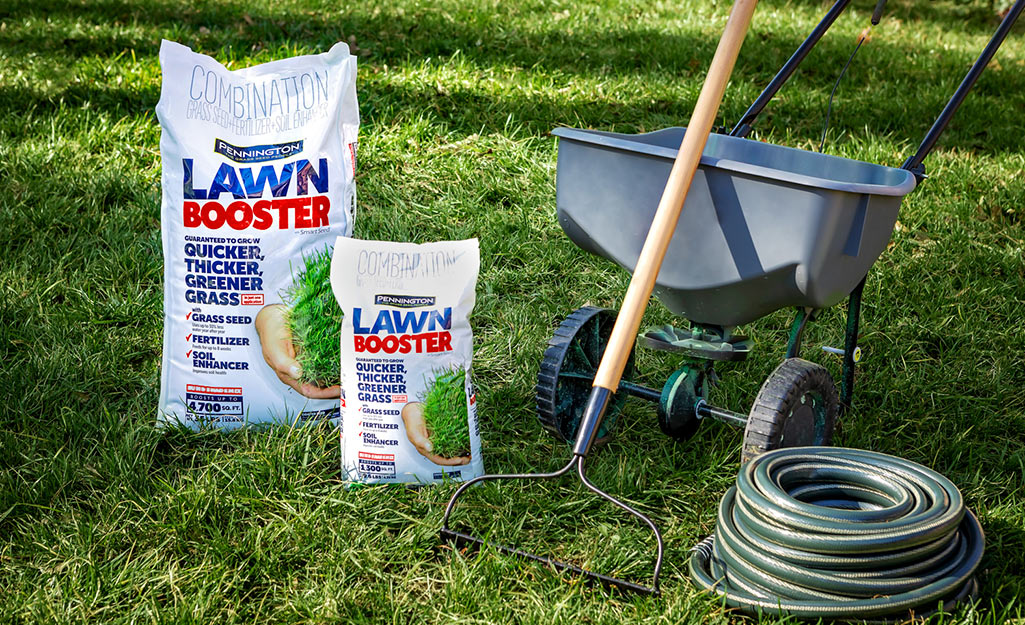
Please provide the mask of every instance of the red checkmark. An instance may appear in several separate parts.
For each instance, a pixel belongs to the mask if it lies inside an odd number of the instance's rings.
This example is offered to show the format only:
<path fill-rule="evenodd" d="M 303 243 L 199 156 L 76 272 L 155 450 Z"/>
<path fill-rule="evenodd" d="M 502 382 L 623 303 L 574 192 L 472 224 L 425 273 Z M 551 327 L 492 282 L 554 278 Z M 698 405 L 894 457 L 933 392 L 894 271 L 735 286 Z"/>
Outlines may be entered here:
<path fill-rule="evenodd" d="M 192 334 L 193 333 L 191 333 L 187 335 L 186 340 L 189 341 L 191 340 Z"/>
<path fill-rule="evenodd" d="M 188 357 L 190 357 L 193 350 L 189 350 L 186 355 Z"/>
<path fill-rule="evenodd" d="M 191 310 L 186 316 L 186 320 L 189 320 L 192 314 L 193 314 Z"/>

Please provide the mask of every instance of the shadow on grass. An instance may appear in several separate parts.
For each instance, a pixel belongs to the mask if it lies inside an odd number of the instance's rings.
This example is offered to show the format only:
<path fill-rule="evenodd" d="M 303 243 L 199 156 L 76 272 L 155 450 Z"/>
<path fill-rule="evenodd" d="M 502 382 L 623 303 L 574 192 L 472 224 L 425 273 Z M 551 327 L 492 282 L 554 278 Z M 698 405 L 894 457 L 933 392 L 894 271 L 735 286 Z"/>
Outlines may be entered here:
<path fill-rule="evenodd" d="M 512 136 L 536 136 L 560 125 L 604 128 L 626 132 L 644 132 L 671 125 L 683 125 L 690 114 L 691 101 L 644 97 L 612 99 L 598 95 L 565 97 L 550 89 L 526 97 L 485 94 L 472 85 L 443 89 L 420 85 L 378 83 L 361 93 L 365 130 L 371 132 L 375 123 L 393 123 L 397 117 L 427 110 L 452 133 L 463 136 L 478 133 L 482 127 L 500 128 L 513 119 L 520 128 L 510 131 Z M 857 90 L 870 89 L 869 80 L 856 78 L 857 67 L 842 85 L 834 111 L 832 132 L 844 132 L 861 137 L 868 127 L 870 131 L 895 134 L 916 143 L 946 102 L 948 93 L 924 88 L 911 111 L 905 101 L 890 95 L 854 95 Z M 1015 131 L 1020 115 L 998 92 L 1025 93 L 1025 76 L 1005 71 L 1000 77 L 983 78 L 941 141 L 941 147 L 995 152 L 1020 150 L 1021 144 Z M 12 120 L 27 113 L 39 118 L 65 108 L 85 107 L 119 116 L 150 114 L 160 94 L 155 83 L 139 89 L 76 83 L 49 95 L 21 86 L 0 86 L 0 112 Z M 790 101 L 771 104 L 757 127 L 765 129 L 788 127 L 800 134 L 817 135 L 822 123 L 824 105 L 817 101 Z M 735 95 L 723 107 L 722 123 L 733 124 L 749 103 Z M 824 81 L 807 76 L 797 78 L 780 94 L 784 98 L 788 88 L 809 91 L 808 83 L 814 80 L 825 101 Z M 907 84 L 917 81 L 914 75 L 906 75 L 900 82 Z M 936 81 L 949 84 L 952 91 L 956 81 L 950 77 Z M 765 80 L 752 80 L 750 84 L 764 85 Z"/>
<path fill-rule="evenodd" d="M 1014 589 L 1020 588 L 1025 581 L 1022 571 L 1008 568 L 1008 563 L 1014 563 L 1025 550 L 1025 531 L 1019 523 L 991 517 L 981 519 L 986 539 L 986 552 L 978 574 L 981 584 L 983 597 L 993 597 L 998 605 L 1015 606 L 1019 612 L 1023 606 L 1014 603 L 1021 598 Z"/>
<path fill-rule="evenodd" d="M 213 430 L 192 431 L 181 425 L 156 426 L 154 412 L 138 413 L 106 399 L 101 403 L 116 406 L 110 410 L 96 409 L 82 403 L 82 412 L 90 418 L 46 415 L 18 412 L 0 416 L 6 430 L 1 436 L 0 466 L 8 465 L 0 485 L 0 534 L 13 523 L 25 527 L 26 521 L 56 518 L 64 511 L 88 508 L 104 497 L 102 493 L 119 493 L 116 498 L 145 499 L 157 493 L 176 490 L 181 483 L 195 480 L 205 473 L 217 474 L 229 483 L 242 478 L 253 486 L 284 492 L 303 486 L 341 483 L 341 471 L 337 454 L 338 440 L 334 426 L 325 423 L 292 428 L 286 425 L 262 426 L 228 432 Z M 313 466 L 302 467 L 298 461 L 305 453 Z"/>
<path fill-rule="evenodd" d="M 371 19 L 353 12 L 329 18 L 328 10 L 262 14 L 241 2 L 150 2 L 117 0 L 66 2 L 55 0 L 46 0 L 0 10 L 0 16 L 8 20 L 34 18 L 66 18 L 100 24 L 123 26 L 140 24 L 164 28 L 175 25 L 190 29 L 231 29 L 236 33 L 229 45 L 236 45 L 247 39 L 254 43 L 293 38 L 301 34 L 305 43 L 313 35 L 315 43 L 330 44 L 340 35 L 377 35 L 379 41 L 406 39 L 403 35 L 416 33 L 417 39 L 437 41 L 441 48 L 435 48 L 435 54 L 445 54 L 444 43 L 461 39 L 475 41 L 481 38 L 481 31 L 471 32 L 451 19 L 444 20 L 446 28 L 437 29 L 437 16 L 423 22 L 424 15 L 406 16 L 376 9 Z M 964 33 L 985 34 L 992 32 L 1001 19 L 992 0 L 971 0 L 922 2 L 918 0 L 889 0 L 882 20 L 926 21 Z M 85 36 L 75 33 L 54 32 L 48 37 L 40 36 L 16 39 L 7 34 L 7 42 L 18 41 L 35 51 L 54 50 L 55 46 L 62 46 L 73 54 L 115 53 L 127 47 L 138 47 L 129 36 Z M 763 0 L 763 5 L 784 7 L 805 5 L 813 16 L 819 11 L 823 14 L 832 3 L 826 0 Z M 847 7 L 845 20 L 856 11 L 860 15 L 867 15 L 874 7 L 866 1 Z M 431 53 L 428 48 L 416 46 L 411 54 Z M 620 43 L 645 42 L 641 37 L 634 40 L 619 38 Z M 477 25 L 491 25 L 482 19 Z M 1025 25 L 1018 25 L 1018 31 L 1025 30 Z"/>
<path fill-rule="evenodd" d="M 646 75 L 675 76 L 698 82 L 717 44 L 712 36 L 692 32 L 680 34 L 629 26 L 591 31 L 573 30 L 549 21 L 533 31 L 504 27 L 500 16 L 465 13 L 454 16 L 436 9 L 414 14 L 389 9 L 339 15 L 309 11 L 294 15 L 244 9 L 227 4 L 186 5 L 114 1 L 87 4 L 35 3 L 8 12 L 10 18 L 64 19 L 73 27 L 11 28 L 0 34 L 0 49 L 72 59 L 88 57 L 113 58 L 131 49 L 136 56 L 151 57 L 157 53 L 160 36 L 176 37 L 217 57 L 256 54 L 295 46 L 322 50 L 352 34 L 359 37 L 363 81 L 374 81 L 360 91 L 365 128 L 408 111 L 430 111 L 454 133 L 477 133 L 483 125 L 501 128 L 510 117 L 522 125 L 522 132 L 538 135 L 563 124 L 634 131 L 685 123 L 693 103 L 645 93 L 563 97 L 554 86 L 508 97 L 484 93 L 477 85 L 432 87 L 391 84 L 379 73 L 384 67 L 415 63 L 418 59 L 460 57 L 461 61 L 481 70 L 526 68 L 538 74 L 578 75 L 590 78 Z M 863 50 L 839 90 L 833 129 L 862 135 L 865 128 L 919 140 L 974 58 L 974 53 L 957 52 L 940 55 L 916 55 L 913 63 L 899 63 L 909 52 L 877 39 Z M 160 93 L 154 80 L 138 89 L 87 79 L 64 85 L 49 93 L 29 86 L 0 86 L 0 112 L 14 119 L 27 111 L 41 116 L 61 108 L 85 107 L 118 115 L 140 115 L 152 112 Z M 1015 106 L 1002 101 L 1001 94 L 1025 93 L 1025 74 L 1005 70 L 997 76 L 988 71 L 969 100 L 974 128 L 959 132 L 957 120 L 942 145 L 967 149 L 1016 150 L 1021 148 L 1014 131 L 1020 119 Z M 788 98 L 786 108 L 776 102 L 767 113 L 799 134 L 816 135 L 824 114 L 824 102 L 835 77 L 852 49 L 852 42 L 834 34 L 821 41 L 807 63 L 777 98 L 784 98 L 796 88 L 817 97 Z M 801 35 L 767 34 L 749 41 L 735 72 L 733 91 L 751 95 L 729 96 L 722 110 L 727 124 L 735 119 L 801 41 Z M 913 86 L 917 95 L 912 109 L 894 93 Z M 963 26 L 932 8 L 923 11 L 955 29 Z M 140 34 L 121 29 L 142 25 Z"/>
<path fill-rule="evenodd" d="M 142 56 L 155 56 L 159 48 L 158 38 L 178 29 L 191 36 L 187 44 L 204 51 L 244 50 L 244 54 L 294 45 L 323 49 L 348 37 L 358 39 L 357 48 L 372 65 L 395 64 L 412 59 L 450 56 L 458 51 L 480 66 L 522 66 L 576 73 L 602 72 L 620 74 L 644 71 L 701 76 L 716 46 L 715 37 L 697 33 L 675 34 L 648 28 L 597 28 L 597 32 L 559 27 L 558 22 L 541 21 L 548 28 L 524 31 L 506 27 L 499 17 L 466 12 L 458 17 L 475 19 L 472 23 L 436 9 L 411 15 L 402 11 L 376 9 L 368 14 L 328 15 L 312 11 L 295 14 L 253 11 L 215 3 L 200 7 L 159 3 L 152 6 L 141 2 L 100 2 L 87 4 L 43 3 L 26 4 L 7 14 L 9 18 L 67 19 L 71 28 L 21 29 L 15 27 L 0 35 L 0 47 L 24 53 L 59 53 L 72 57 L 115 56 L 130 48 Z M 804 37 L 761 36 L 773 49 L 747 55 L 735 71 L 757 73 L 774 71 Z M 827 58 L 816 65 L 839 70 L 850 51 L 849 41 L 833 42 L 828 35 L 816 48 Z M 103 29 L 108 26 L 123 28 L 141 24 L 144 32 L 136 37 Z M 963 31 L 963 21 L 945 20 L 946 25 Z M 849 13 L 839 23 L 850 23 Z"/>
<path fill-rule="evenodd" d="M 993 0 L 931 0 L 925 3 L 918 0 L 887 0 L 879 26 L 885 28 L 888 20 L 898 19 L 905 22 L 930 22 L 942 27 L 973 35 L 984 35 L 991 34 L 1002 19 Z M 792 4 L 826 8 L 833 3 L 825 0 L 792 0 Z M 875 0 L 851 4 L 865 15 L 869 15 L 874 8 Z M 1025 24 L 1016 25 L 1016 32 L 1025 31 Z"/>
<path fill-rule="evenodd" d="M 194 430 L 177 422 L 154 426 L 152 454 L 152 473 L 166 473 L 186 469 L 209 466 L 212 461 L 203 457 L 210 453 L 227 453 L 251 451 L 257 443 L 261 447 L 267 446 L 267 441 L 311 436 L 328 439 L 328 446 L 337 446 L 338 440 L 335 426 L 325 423 L 321 423 L 292 426 L 284 423 L 272 424 L 256 424 L 230 431 L 213 428 L 202 428 Z M 329 475 L 318 476 L 330 479 L 340 479 L 341 465 L 336 465 L 337 470 Z"/>

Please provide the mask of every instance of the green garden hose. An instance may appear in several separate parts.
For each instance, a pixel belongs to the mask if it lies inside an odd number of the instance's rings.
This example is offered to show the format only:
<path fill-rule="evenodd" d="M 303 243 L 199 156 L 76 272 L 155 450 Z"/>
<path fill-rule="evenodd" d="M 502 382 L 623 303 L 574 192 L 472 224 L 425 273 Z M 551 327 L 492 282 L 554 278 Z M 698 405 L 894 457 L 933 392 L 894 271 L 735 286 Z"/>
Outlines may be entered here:
<path fill-rule="evenodd" d="M 871 451 L 827 447 L 777 448 L 748 462 L 720 503 L 715 533 L 694 548 L 690 562 L 690 576 L 698 586 L 722 598 L 725 604 L 749 614 L 787 614 L 799 617 L 844 620 L 886 620 L 922 616 L 938 609 L 947 610 L 976 592 L 974 575 L 983 554 L 984 536 L 976 517 L 964 507 L 961 493 L 946 477 L 910 461 Z"/>

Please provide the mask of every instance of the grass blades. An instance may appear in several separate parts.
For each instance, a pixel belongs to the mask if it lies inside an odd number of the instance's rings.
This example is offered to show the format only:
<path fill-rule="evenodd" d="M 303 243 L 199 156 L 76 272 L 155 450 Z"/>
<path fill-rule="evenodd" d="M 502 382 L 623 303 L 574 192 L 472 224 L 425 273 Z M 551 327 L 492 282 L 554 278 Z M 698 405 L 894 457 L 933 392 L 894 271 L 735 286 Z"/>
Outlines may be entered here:
<path fill-rule="evenodd" d="M 303 256 L 303 268 L 295 275 L 294 280 L 286 295 L 286 302 L 289 306 L 287 319 L 298 361 L 302 369 L 301 382 L 308 383 L 324 388 L 340 383 L 340 329 L 344 315 L 332 291 L 330 283 L 330 272 L 332 248 L 328 247 Z"/>
<path fill-rule="evenodd" d="M 610 443 L 589 455 L 589 478 L 647 512 L 660 524 L 667 547 L 662 599 L 633 597 L 591 588 L 512 557 L 437 552 L 437 532 L 452 486 L 346 489 L 341 474 L 337 431 L 323 426 L 223 433 L 156 430 L 162 336 L 159 127 L 152 113 L 160 91 L 159 39 L 177 40 L 236 68 L 351 42 L 359 57 L 360 140 L 355 237 L 426 242 L 480 237 L 481 271 L 473 315 L 474 371 L 484 467 L 492 473 L 555 470 L 572 452 L 543 432 L 534 415 L 534 383 L 546 343 L 560 320 L 580 305 L 618 307 L 626 288 L 627 272 L 572 245 L 555 218 L 556 125 L 636 133 L 686 123 L 727 14 L 729 2 L 416 0 L 341 3 L 322 0 L 34 0 L 0 4 L 0 623 L 367 624 L 413 623 L 599 625 L 725 625 L 746 623 L 692 588 L 687 578 L 687 551 L 714 528 L 717 501 L 736 477 L 742 433 L 707 420 L 691 440 L 678 444 L 660 433 L 654 405 L 630 397 Z M 1025 24 L 1017 25 L 927 161 L 929 178 L 905 200 L 889 246 L 867 277 L 854 412 L 846 414 L 837 443 L 903 456 L 941 471 L 959 486 L 987 532 L 979 606 L 932 623 L 1018 624 L 1025 615 L 1025 172 Z M 826 152 L 898 167 L 915 147 L 997 25 L 990 0 L 892 0 L 836 92 Z M 474 488 L 455 522 L 500 542 L 641 581 L 650 576 L 654 546 L 648 531 L 566 480 Z M 830 90 L 876 3 L 856 0 L 755 124 L 758 138 L 793 147 L 817 148 Z M 761 0 L 726 94 L 719 122 L 732 126 L 832 3 L 827 0 Z M 743 327 L 755 346 L 746 362 L 720 367 L 714 404 L 744 413 L 786 350 L 790 310 Z M 819 347 L 844 345 L 842 304 L 807 325 L 802 355 L 839 375 L 839 360 Z M 680 362 L 672 356 L 637 349 L 638 382 L 658 389 Z M 643 325 L 679 322 L 652 302 Z"/>
<path fill-rule="evenodd" d="M 460 366 L 451 369 L 434 372 L 432 380 L 428 382 L 420 400 L 423 404 L 423 415 L 433 447 L 433 452 L 443 457 L 449 458 L 470 455 L 470 443 L 467 398 L 465 389 L 466 379 L 466 370 Z"/>

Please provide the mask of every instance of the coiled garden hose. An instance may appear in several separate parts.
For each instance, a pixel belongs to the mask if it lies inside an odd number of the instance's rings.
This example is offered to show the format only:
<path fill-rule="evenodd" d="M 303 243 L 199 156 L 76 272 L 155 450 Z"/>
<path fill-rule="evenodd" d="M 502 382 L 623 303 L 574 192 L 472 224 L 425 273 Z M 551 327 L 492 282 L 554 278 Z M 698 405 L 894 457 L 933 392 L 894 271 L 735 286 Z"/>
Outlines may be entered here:
<path fill-rule="evenodd" d="M 778 448 L 748 462 L 720 503 L 715 533 L 694 548 L 690 562 L 690 576 L 698 586 L 721 597 L 725 604 L 749 614 L 787 614 L 799 617 L 844 620 L 884 620 L 923 616 L 940 608 L 947 611 L 977 590 L 973 575 L 983 555 L 984 536 L 976 517 L 964 507 L 961 493 L 947 478 L 914 462 L 871 451 L 828 447 Z"/>

